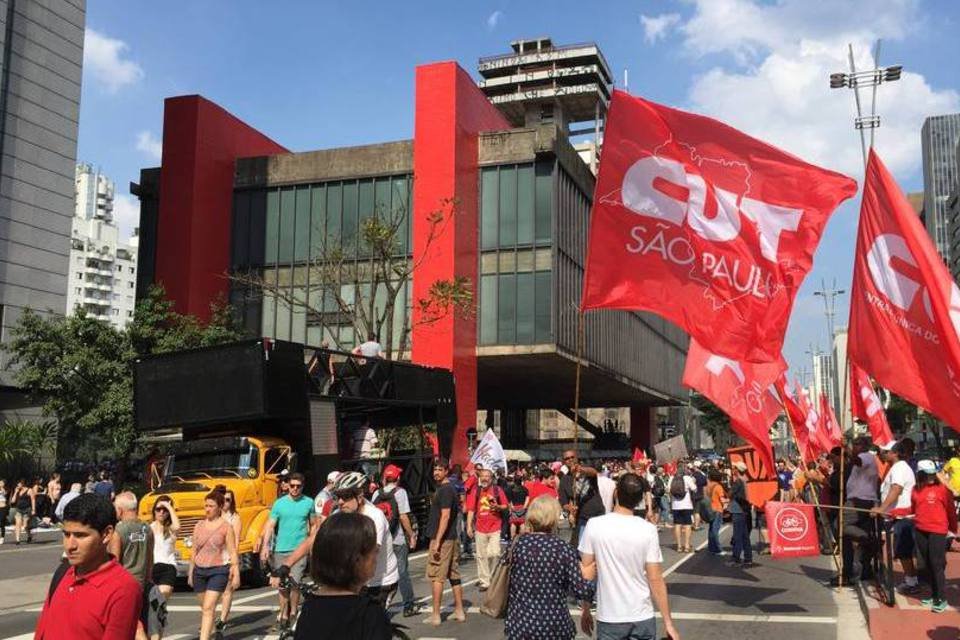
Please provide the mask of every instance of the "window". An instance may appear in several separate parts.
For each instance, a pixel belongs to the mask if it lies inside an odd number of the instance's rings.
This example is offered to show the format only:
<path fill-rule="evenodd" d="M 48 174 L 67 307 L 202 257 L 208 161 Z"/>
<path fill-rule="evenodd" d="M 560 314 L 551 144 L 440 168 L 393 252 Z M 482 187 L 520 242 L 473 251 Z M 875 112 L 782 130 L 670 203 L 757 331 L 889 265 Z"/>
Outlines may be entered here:
<path fill-rule="evenodd" d="M 134 274 L 135 273 L 135 269 L 132 265 L 130 268 L 129 266 L 129 272 L 130 274 Z"/>
<path fill-rule="evenodd" d="M 116 271 L 119 273 L 122 273 L 122 267 L 121 265 L 117 265 L 116 267 Z"/>
<path fill-rule="evenodd" d="M 130 318 L 133 316 L 133 311 L 129 310 L 126 313 L 127 317 Z"/>
<path fill-rule="evenodd" d="M 115 308 L 113 308 L 112 310 L 111 308 L 112 315 L 117 316 L 119 315 L 119 309 Z"/>
<path fill-rule="evenodd" d="M 77 278 L 82 280 L 83 278 L 83 274 L 81 273 L 77 273 Z"/>
<path fill-rule="evenodd" d="M 78 295 L 82 294 L 82 288 L 78 287 L 75 288 L 75 293 Z"/>
<path fill-rule="evenodd" d="M 128 287 L 132 289 L 135 285 L 135 282 L 132 281 L 128 283 Z"/>

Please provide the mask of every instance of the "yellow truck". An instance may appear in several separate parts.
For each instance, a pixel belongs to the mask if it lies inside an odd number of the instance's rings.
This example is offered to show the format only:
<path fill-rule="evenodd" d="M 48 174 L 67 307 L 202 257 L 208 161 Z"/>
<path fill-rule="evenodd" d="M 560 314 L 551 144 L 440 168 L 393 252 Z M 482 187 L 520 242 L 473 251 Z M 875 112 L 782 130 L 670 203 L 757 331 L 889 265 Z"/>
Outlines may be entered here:
<path fill-rule="evenodd" d="M 416 526 L 425 526 L 433 489 L 432 464 L 435 451 L 424 443 L 424 425 L 436 424 L 440 451 L 449 454 L 456 418 L 454 383 L 451 371 L 309 347 L 296 343 L 266 339 L 251 340 L 145 357 L 134 366 L 135 425 L 142 431 L 178 429 L 182 440 L 171 447 L 155 480 L 160 483 L 140 501 L 140 517 L 149 522 L 155 502 L 162 495 L 170 496 L 181 523 L 176 544 L 179 576 L 185 576 L 190 560 L 194 525 L 203 517 L 204 496 L 218 484 L 234 491 L 242 524 L 239 548 L 243 583 L 262 586 L 267 574 L 253 550 L 278 495 L 279 477 L 282 471 L 300 471 L 306 476 L 306 495 L 314 496 L 331 470 L 361 470 L 376 479 L 386 463 L 402 467 L 401 484 L 408 492 Z M 407 445 L 404 451 L 379 451 L 374 457 L 365 452 L 358 434 L 419 425 L 419 444 Z M 307 368 L 308 356 L 334 365 Z M 319 372 L 319 379 L 307 371 Z"/>
<path fill-rule="evenodd" d="M 169 496 L 181 522 L 176 542 L 178 576 L 185 578 L 191 555 L 194 527 L 204 516 L 204 498 L 216 485 L 222 485 L 236 497 L 241 526 L 238 552 L 240 557 L 242 582 L 252 586 L 262 586 L 267 579 L 254 548 L 268 518 L 272 506 L 279 494 L 279 478 L 282 471 L 288 470 L 291 460 L 291 446 L 279 438 L 248 436 L 216 436 L 180 443 L 166 459 L 160 484 L 140 501 L 140 518 L 148 522 L 151 518 L 154 505 L 160 496 Z"/>

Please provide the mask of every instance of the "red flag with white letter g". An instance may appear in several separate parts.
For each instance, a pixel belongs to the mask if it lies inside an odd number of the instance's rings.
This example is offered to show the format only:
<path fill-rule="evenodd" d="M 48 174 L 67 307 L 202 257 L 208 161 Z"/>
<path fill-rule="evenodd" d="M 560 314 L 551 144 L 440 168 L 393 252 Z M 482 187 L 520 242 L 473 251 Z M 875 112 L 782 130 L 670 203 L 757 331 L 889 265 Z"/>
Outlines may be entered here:
<path fill-rule="evenodd" d="M 729 416 L 732 430 L 750 443 L 762 458 L 767 470 L 774 470 L 772 447 L 769 432 L 772 423 L 780 413 L 781 406 L 773 385 L 787 366 L 781 357 L 777 362 L 762 364 L 739 362 L 710 352 L 702 347 L 696 340 L 691 338 L 683 378 L 683 384 L 699 392 L 709 399 Z"/>
<path fill-rule="evenodd" d="M 679 325 L 712 352 L 743 362 L 778 362 L 795 295 L 812 264 L 812 257 L 828 218 L 839 203 L 857 193 L 855 180 L 810 164 L 713 119 L 673 109 L 616 91 L 612 100 L 591 217 L 582 309 L 608 308 L 652 311 Z"/>
<path fill-rule="evenodd" d="M 850 310 L 848 353 L 850 360 L 866 371 L 882 386 L 904 397 L 955 427 L 960 425 L 960 293 L 916 214 L 876 153 L 871 151 L 868 163 L 858 232 Z"/>
<path fill-rule="evenodd" d="M 878 445 L 885 445 L 894 439 L 891 429 L 887 420 L 881 403 L 865 371 L 854 363 L 850 361 L 851 409 L 852 415 L 868 424 L 873 442 Z"/>

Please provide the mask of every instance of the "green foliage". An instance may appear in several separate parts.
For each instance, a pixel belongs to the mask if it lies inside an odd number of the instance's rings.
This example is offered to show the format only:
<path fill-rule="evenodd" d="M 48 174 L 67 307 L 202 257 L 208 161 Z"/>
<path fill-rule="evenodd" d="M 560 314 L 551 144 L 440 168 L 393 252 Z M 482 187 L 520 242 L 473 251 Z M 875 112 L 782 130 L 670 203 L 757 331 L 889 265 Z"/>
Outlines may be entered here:
<path fill-rule="evenodd" d="M 57 429 L 54 421 L 31 421 L 18 419 L 5 421 L 0 427 L 0 477 L 28 477 L 41 467 L 42 458 L 50 451 L 56 440 Z"/>
<path fill-rule="evenodd" d="M 889 403 L 885 410 L 888 421 L 894 434 L 901 436 L 912 429 L 918 418 L 917 407 L 908 401 L 894 393 L 890 393 Z"/>
<path fill-rule="evenodd" d="M 703 395 L 693 392 L 691 396 L 691 404 L 699 413 L 699 426 L 710 435 L 718 452 L 725 450 L 732 440 L 729 418 L 723 411 Z"/>
<path fill-rule="evenodd" d="M 206 325 L 194 317 L 177 313 L 161 287 L 153 287 L 146 298 L 139 301 L 132 321 L 124 331 L 89 317 L 81 309 L 71 318 L 50 314 L 43 316 L 27 309 L 12 331 L 12 339 L 5 347 L 12 355 L 12 364 L 18 367 L 14 379 L 42 406 L 44 415 L 54 417 L 59 425 L 59 444 L 64 455 L 95 460 L 103 454 L 125 461 L 137 447 L 138 435 L 133 419 L 133 363 L 141 356 L 222 343 L 244 337 L 234 324 L 230 308 L 221 302 L 213 305 L 211 320 Z"/>

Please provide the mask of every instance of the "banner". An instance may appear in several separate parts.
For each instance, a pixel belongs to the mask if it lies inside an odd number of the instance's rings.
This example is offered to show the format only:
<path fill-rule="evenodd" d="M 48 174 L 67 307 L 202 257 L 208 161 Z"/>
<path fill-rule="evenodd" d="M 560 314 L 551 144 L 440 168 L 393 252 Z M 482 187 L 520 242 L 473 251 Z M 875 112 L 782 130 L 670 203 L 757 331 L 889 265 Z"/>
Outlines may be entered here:
<path fill-rule="evenodd" d="M 850 361 L 851 409 L 852 415 L 867 424 L 874 444 L 881 446 L 895 439 L 893 435 L 881 403 L 866 373 L 854 363 Z"/>
<path fill-rule="evenodd" d="M 924 227 L 892 177 L 875 152 L 871 150 L 868 162 L 856 247 L 850 309 L 848 354 L 851 361 L 863 369 L 881 385 L 956 427 L 960 424 L 960 292 Z"/>
<path fill-rule="evenodd" d="M 766 503 L 765 513 L 771 553 L 774 558 L 787 558 L 820 555 L 819 539 L 813 505 L 798 503 L 771 502 Z"/>
<path fill-rule="evenodd" d="M 779 490 L 779 484 L 774 467 L 767 467 L 762 458 L 752 446 L 742 446 L 727 449 L 727 455 L 730 466 L 739 461 L 744 463 L 747 468 L 746 475 L 746 491 L 748 500 L 754 507 L 761 509 L 771 499 L 777 497 Z"/>
<path fill-rule="evenodd" d="M 771 362 L 779 360 L 794 297 L 812 264 L 812 258 L 828 219 L 839 203 L 857 193 L 855 180 L 815 166 L 715 120 L 653 103 L 615 90 L 606 124 L 604 146 L 590 221 L 582 310 L 605 308 L 652 311 L 680 326 L 712 352 L 740 361 Z"/>
<path fill-rule="evenodd" d="M 654 454 L 658 465 L 668 464 L 680 459 L 684 459 L 688 457 L 684 439 L 683 436 L 675 436 L 654 445 Z"/>
<path fill-rule="evenodd" d="M 729 416 L 732 430 L 753 446 L 763 458 L 767 467 L 773 469 L 772 445 L 769 434 L 771 425 L 781 412 L 781 405 L 773 385 L 787 366 L 781 357 L 776 362 L 760 364 L 736 361 L 710 352 L 702 347 L 695 338 L 691 338 L 683 378 L 683 384 L 703 394 Z"/>
<path fill-rule="evenodd" d="M 493 429 L 487 429 L 484 433 L 471 457 L 470 462 L 475 465 L 480 464 L 485 469 L 499 469 L 505 472 L 507 468 L 506 456 L 502 447 Z"/>
<path fill-rule="evenodd" d="M 833 409 L 826 394 L 821 396 L 822 437 L 825 444 L 829 445 L 829 449 L 833 449 L 834 447 L 841 446 L 843 437 L 841 429 Z"/>

